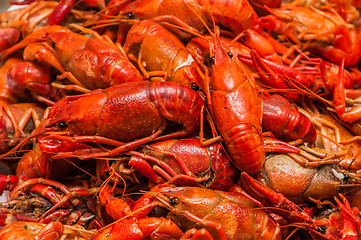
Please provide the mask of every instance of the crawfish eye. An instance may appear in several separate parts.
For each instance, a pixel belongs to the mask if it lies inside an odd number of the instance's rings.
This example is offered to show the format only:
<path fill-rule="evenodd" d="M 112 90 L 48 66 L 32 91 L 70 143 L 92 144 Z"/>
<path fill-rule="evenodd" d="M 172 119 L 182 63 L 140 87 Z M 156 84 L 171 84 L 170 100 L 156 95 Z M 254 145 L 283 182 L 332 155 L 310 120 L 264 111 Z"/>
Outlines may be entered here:
<path fill-rule="evenodd" d="M 212 65 L 213 65 L 215 61 L 215 57 L 213 56 L 212 56 L 209 61 L 209 64 Z"/>
<path fill-rule="evenodd" d="M 62 129 L 66 128 L 67 127 L 67 123 L 65 121 L 62 121 L 58 122 L 58 127 Z"/>
<path fill-rule="evenodd" d="M 231 58 L 233 58 L 233 54 L 230 52 L 228 52 L 227 55 Z"/>
<path fill-rule="evenodd" d="M 347 180 L 351 177 L 349 175 L 344 173 L 343 176 L 344 174 L 344 179 L 342 180 Z"/>
<path fill-rule="evenodd" d="M 326 228 L 322 227 L 320 227 L 319 226 L 318 231 L 323 234 L 326 233 Z"/>
<path fill-rule="evenodd" d="M 127 12 L 127 17 L 130 19 L 134 19 L 135 18 L 135 14 L 131 12 L 129 12 L 128 14 Z"/>
<path fill-rule="evenodd" d="M 169 200 L 169 204 L 171 205 L 175 205 L 179 202 L 178 198 L 172 197 L 170 197 Z"/>
<path fill-rule="evenodd" d="M 199 90 L 199 87 L 196 83 L 192 82 L 190 87 L 194 90 L 197 91 Z"/>
<path fill-rule="evenodd" d="M 325 89 L 322 87 L 318 89 L 318 94 L 324 94 L 325 93 Z"/>

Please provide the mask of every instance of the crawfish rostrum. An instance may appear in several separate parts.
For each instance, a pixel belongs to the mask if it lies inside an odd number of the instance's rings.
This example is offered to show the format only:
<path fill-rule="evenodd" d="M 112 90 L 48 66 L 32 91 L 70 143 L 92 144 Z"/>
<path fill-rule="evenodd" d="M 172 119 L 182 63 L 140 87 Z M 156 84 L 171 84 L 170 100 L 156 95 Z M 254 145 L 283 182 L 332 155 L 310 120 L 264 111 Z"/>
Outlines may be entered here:
<path fill-rule="evenodd" d="M 360 1 L 318 0 L 213 0 L 58 0 L 9 0 L 10 5 L 23 5 L 18 9 L 0 13 L 0 167 L 0 189 L 3 199 L 0 205 L 0 239 L 132 239 L 205 239 L 209 240 L 258 239 L 333 239 L 361 239 L 361 145 L 360 141 L 361 97 L 361 30 Z"/>

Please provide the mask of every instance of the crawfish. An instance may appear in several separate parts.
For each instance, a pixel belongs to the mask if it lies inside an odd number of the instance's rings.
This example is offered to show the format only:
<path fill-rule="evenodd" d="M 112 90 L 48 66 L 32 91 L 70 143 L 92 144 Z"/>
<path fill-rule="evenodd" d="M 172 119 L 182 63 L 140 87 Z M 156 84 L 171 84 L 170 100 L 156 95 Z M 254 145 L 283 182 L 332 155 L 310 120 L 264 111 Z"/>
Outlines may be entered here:
<path fill-rule="evenodd" d="M 142 77 L 138 70 L 131 63 L 123 53 L 114 45 L 103 39 L 76 34 L 67 28 L 57 25 L 42 28 L 30 34 L 17 44 L 3 52 L 5 56 L 15 51 L 24 47 L 24 60 L 32 61 L 36 59 L 56 68 L 68 78 L 73 83 L 88 89 L 93 89 L 104 88 L 125 82 L 138 81 L 142 81 Z"/>
<path fill-rule="evenodd" d="M 142 81 L 138 82 L 131 82 L 118 85 L 102 90 L 96 90 L 83 95 L 65 97 L 54 105 L 48 114 L 48 118 L 44 120 L 24 142 L 36 136 L 49 132 L 54 133 L 47 137 L 51 139 L 66 140 L 78 142 L 90 142 L 94 140 L 99 144 L 105 144 L 119 147 L 111 151 L 103 153 L 105 156 L 114 155 L 145 143 L 157 137 L 165 128 L 168 121 L 181 125 L 182 129 L 169 134 L 158 137 L 159 140 L 167 138 L 181 137 L 194 132 L 198 128 L 200 120 L 200 112 L 204 104 L 202 100 L 193 89 L 171 82 L 151 82 Z M 103 155 L 95 153 L 82 156 L 88 158 Z"/>
<path fill-rule="evenodd" d="M 317 218 L 311 215 L 306 211 L 300 208 L 282 194 L 274 192 L 269 188 L 255 180 L 245 173 L 241 173 L 241 180 L 244 190 L 258 200 L 265 206 L 272 207 L 272 211 L 281 216 L 288 221 L 292 221 L 294 226 L 299 226 L 299 227 L 307 230 L 314 239 L 359 239 L 360 231 L 360 219 L 358 215 L 358 209 L 351 209 L 350 205 L 346 198 L 341 193 L 338 197 L 334 197 L 335 202 L 337 203 L 338 211 L 322 219 L 321 218 Z M 284 210 L 281 211 L 277 210 L 280 208 Z"/>
<path fill-rule="evenodd" d="M 323 11 L 314 7 L 308 8 L 297 6 L 293 6 L 289 4 L 283 4 L 281 8 L 277 8 L 269 9 L 272 15 L 261 17 L 259 22 L 261 26 L 268 30 L 276 32 L 285 36 L 293 42 L 320 55 L 327 60 L 340 65 L 342 59 L 345 59 L 345 66 L 351 66 L 356 64 L 360 60 L 361 46 L 361 42 L 354 26 L 346 23 L 336 12 L 328 11 Z"/>
<path fill-rule="evenodd" d="M 246 29 L 248 30 L 243 31 L 238 41 L 234 41 L 234 39 L 223 36 L 220 36 L 222 43 L 230 49 L 232 53 L 237 56 L 241 54 L 245 54 L 246 55 L 250 53 L 251 49 L 256 49 L 259 54 L 267 59 L 272 60 L 276 62 L 280 62 L 281 60 L 271 43 L 259 33 L 251 29 Z M 213 44 L 213 40 L 210 35 L 203 35 L 203 37 L 199 37 L 191 39 L 186 45 L 187 49 L 191 52 L 196 61 L 201 64 L 202 63 L 209 67 L 210 51 L 211 47 Z"/>
<path fill-rule="evenodd" d="M 231 31 L 236 34 L 237 34 L 246 29 L 253 27 L 258 20 L 258 17 L 251 5 L 246 0 L 236 1 L 209 1 L 189 0 L 185 1 L 163 0 L 146 0 L 134 0 L 127 5 L 122 7 L 120 14 L 127 18 L 134 18 L 143 20 L 152 19 L 159 21 L 166 20 L 172 21 L 182 26 L 191 27 L 192 30 L 196 29 L 202 32 L 205 30 L 205 26 L 202 20 L 208 24 L 212 25 L 212 18 L 218 24 Z M 118 0 L 109 2 L 108 7 L 117 6 Z M 122 5 L 124 3 L 120 1 Z"/>
<path fill-rule="evenodd" d="M 3 215 L 1 220 L 7 224 L 16 221 L 23 220 L 37 222 L 48 223 L 52 221 L 59 221 L 65 224 L 73 225 L 78 224 L 88 229 L 98 227 L 99 225 L 98 221 L 95 217 L 95 199 L 91 197 L 99 188 L 90 188 L 90 184 L 86 181 L 78 182 L 73 182 L 71 186 L 68 182 L 67 185 L 51 180 L 39 178 L 33 178 L 20 183 L 13 189 L 7 202 L 1 203 L 1 208 Z"/>
<path fill-rule="evenodd" d="M 265 158 L 265 152 L 261 127 L 261 111 L 258 97 L 256 91 L 254 78 L 251 78 L 249 73 L 245 71 L 240 62 L 233 58 L 233 54 L 229 52 L 223 47 L 218 36 L 214 45 L 214 56 L 211 64 L 210 99 L 211 104 L 210 107 L 215 119 L 216 126 L 221 134 L 233 161 L 237 167 L 248 172 L 255 173 L 261 169 Z"/>
<path fill-rule="evenodd" d="M 164 207 L 170 211 L 168 217 L 185 230 L 197 228 L 203 228 L 209 232 L 214 239 L 246 239 L 250 238 L 259 239 L 281 239 L 282 234 L 279 225 L 262 209 L 257 209 L 258 202 L 245 193 L 241 194 L 237 193 L 212 190 L 203 188 L 193 187 L 176 187 L 169 185 L 157 185 L 135 202 L 132 207 L 121 199 L 113 196 L 110 192 L 109 188 L 106 187 L 101 191 L 99 196 L 107 211 L 113 218 L 118 219 L 124 216 L 130 215 L 135 218 L 141 219 L 149 213 L 154 206 L 159 206 Z M 121 222 L 113 226 L 114 229 Z"/>
<path fill-rule="evenodd" d="M 49 105 L 53 105 L 54 103 L 51 99 L 55 101 L 59 101 L 65 94 L 64 90 L 53 87 L 50 83 L 51 79 L 51 74 L 50 67 L 46 65 L 34 62 L 22 61 L 10 68 L 6 76 L 6 80 L 10 90 L 15 95 L 20 98 L 28 99 L 30 94 L 33 98 L 38 100 L 39 102 L 43 102 Z"/>
<path fill-rule="evenodd" d="M 202 82 L 200 74 L 202 71 L 192 57 L 190 52 L 185 47 L 181 41 L 174 35 L 159 24 L 149 20 L 145 20 L 137 23 L 132 26 L 127 35 L 124 45 L 124 51 L 134 59 L 138 59 L 139 67 L 144 67 L 151 72 L 164 71 L 165 80 L 176 82 L 189 87 L 195 84 L 199 86 Z"/>
<path fill-rule="evenodd" d="M 261 95 L 259 96 L 263 103 L 262 131 L 266 132 L 270 131 L 277 139 L 281 139 L 287 141 L 293 141 L 301 138 L 304 142 L 313 143 L 316 139 L 316 129 L 310 120 L 303 114 L 299 111 L 296 105 L 292 105 L 288 100 L 280 96 L 281 95 L 269 95 L 271 96 Z"/>
<path fill-rule="evenodd" d="M 113 226 L 109 228 L 104 229 L 99 233 L 92 238 L 94 240 L 138 240 L 150 238 L 151 239 L 157 238 L 166 239 L 190 239 L 188 238 L 183 238 L 183 233 L 181 229 L 172 221 L 168 219 L 164 218 L 150 217 L 139 219 L 132 218 L 123 220 L 117 223 Z"/>
<path fill-rule="evenodd" d="M 258 180 L 266 186 L 282 194 L 287 198 L 292 201 L 299 203 L 306 201 L 310 201 L 310 198 L 318 200 L 330 199 L 338 195 L 343 189 L 345 190 L 348 188 L 341 186 L 345 184 L 349 187 L 348 183 L 352 183 L 351 179 L 346 177 L 341 168 L 335 164 L 331 165 L 323 165 L 317 168 L 304 167 L 288 156 L 284 154 L 279 154 L 277 155 L 272 155 L 267 157 L 264 165 L 260 172 L 257 174 L 256 179 Z"/>
<path fill-rule="evenodd" d="M 233 180 L 237 172 L 230 159 L 219 143 L 214 143 L 208 146 L 202 147 L 199 139 L 185 139 L 160 141 L 152 144 L 141 146 L 141 154 L 134 155 L 130 160 L 128 164 L 156 183 L 163 183 L 164 179 L 159 176 L 163 176 L 167 180 L 174 180 L 176 185 L 185 184 L 183 181 L 178 183 L 177 178 L 188 180 L 186 183 L 198 182 L 203 179 L 204 185 L 211 189 L 224 190 L 233 184 Z M 169 167 L 171 171 L 168 173 Z"/>
<path fill-rule="evenodd" d="M 16 168 L 16 174 L 19 176 L 24 176 L 28 178 L 35 178 L 42 177 L 54 179 L 60 179 L 70 174 L 76 174 L 76 170 L 80 167 L 83 168 L 86 166 L 91 165 L 92 162 L 84 162 L 76 158 L 62 159 L 52 159 L 53 156 L 60 152 L 72 152 L 75 154 L 79 149 L 83 154 L 86 150 L 90 153 L 101 152 L 101 149 L 85 144 L 79 143 L 75 143 L 64 140 L 60 141 L 59 140 L 49 139 L 45 137 L 40 137 L 37 142 L 30 151 L 24 154 L 19 161 Z M 62 171 L 56 171 L 56 169 L 62 169 Z"/>

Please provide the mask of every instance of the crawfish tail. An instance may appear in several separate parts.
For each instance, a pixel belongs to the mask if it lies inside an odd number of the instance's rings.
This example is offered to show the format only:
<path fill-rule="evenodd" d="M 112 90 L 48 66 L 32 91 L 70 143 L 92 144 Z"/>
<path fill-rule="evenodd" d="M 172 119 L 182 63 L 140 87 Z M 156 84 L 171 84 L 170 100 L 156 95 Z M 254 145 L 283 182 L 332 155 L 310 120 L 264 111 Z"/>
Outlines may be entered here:
<path fill-rule="evenodd" d="M 149 84 L 149 95 L 151 102 L 153 102 L 160 113 L 163 117 L 171 121 L 182 124 L 185 130 L 182 136 L 189 133 L 194 132 L 198 128 L 200 120 L 200 113 L 204 103 L 200 96 L 196 92 L 190 88 L 173 82 L 168 82 L 167 84 L 159 82 L 154 82 Z"/>

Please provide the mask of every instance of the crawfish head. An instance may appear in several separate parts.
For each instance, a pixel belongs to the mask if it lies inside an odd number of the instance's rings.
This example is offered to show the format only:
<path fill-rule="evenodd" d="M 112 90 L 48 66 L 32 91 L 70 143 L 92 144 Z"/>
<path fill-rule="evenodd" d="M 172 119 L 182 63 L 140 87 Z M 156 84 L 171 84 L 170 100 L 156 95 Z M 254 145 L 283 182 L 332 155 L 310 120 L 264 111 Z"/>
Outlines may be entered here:
<path fill-rule="evenodd" d="M 256 204 L 249 199 L 244 198 L 234 193 L 225 192 L 195 187 L 167 187 L 161 187 L 158 191 L 150 193 L 160 202 L 159 205 L 165 207 L 170 211 L 168 217 L 184 229 L 199 228 L 205 228 L 214 236 L 226 235 L 228 239 L 234 239 L 235 236 L 240 234 L 243 235 L 253 234 L 255 230 L 252 226 L 255 224 L 257 215 L 262 215 L 266 213 L 260 213 L 251 209 L 256 207 Z M 215 226 L 219 226 L 221 228 L 216 230 Z"/>
<path fill-rule="evenodd" d="M 192 228 L 195 226 L 195 222 L 186 217 L 183 213 L 187 211 L 201 218 L 205 217 L 219 202 L 221 200 L 216 191 L 193 187 L 175 187 L 165 186 L 167 187 L 162 187 L 159 191 L 154 193 L 156 198 L 161 202 L 160 205 L 166 208 L 170 211 L 168 215 L 171 219 L 185 228 Z"/>

